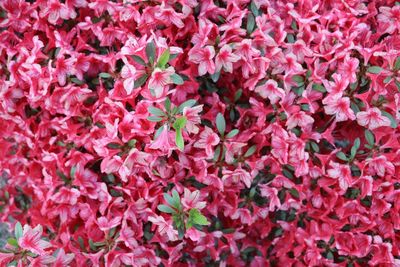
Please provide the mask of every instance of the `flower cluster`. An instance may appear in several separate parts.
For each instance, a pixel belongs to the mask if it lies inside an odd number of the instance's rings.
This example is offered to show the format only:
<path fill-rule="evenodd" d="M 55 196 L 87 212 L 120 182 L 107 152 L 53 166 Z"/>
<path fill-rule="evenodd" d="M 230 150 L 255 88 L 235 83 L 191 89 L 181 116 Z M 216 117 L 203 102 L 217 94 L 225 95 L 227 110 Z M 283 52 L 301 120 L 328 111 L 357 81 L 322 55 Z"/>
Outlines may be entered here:
<path fill-rule="evenodd" d="M 0 221 L 9 226 L 8 242 L 0 251 L 0 266 L 342 266 L 400 266 L 400 37 L 400 3 L 393 0 L 246 0 L 236 1 L 218 0 L 124 1 L 94 0 L 1 0 L 0 8 Z"/>

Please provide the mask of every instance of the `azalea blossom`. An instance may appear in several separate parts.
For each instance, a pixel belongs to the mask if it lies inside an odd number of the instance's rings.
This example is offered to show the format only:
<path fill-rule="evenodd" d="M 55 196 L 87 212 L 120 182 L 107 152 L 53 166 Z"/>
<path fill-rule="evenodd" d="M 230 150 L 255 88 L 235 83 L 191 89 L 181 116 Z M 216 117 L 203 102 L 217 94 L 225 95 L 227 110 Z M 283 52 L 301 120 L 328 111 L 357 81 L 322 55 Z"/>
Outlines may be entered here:
<path fill-rule="evenodd" d="M 214 133 L 212 129 L 206 126 L 203 132 L 200 133 L 200 140 L 197 141 L 194 145 L 194 147 L 199 148 L 205 149 L 206 154 L 208 158 L 212 157 L 213 155 L 213 147 L 219 144 L 220 140 L 219 136 L 215 133 Z"/>
<path fill-rule="evenodd" d="M 356 117 L 353 111 L 350 107 L 350 99 L 347 97 L 342 97 L 339 95 L 333 97 L 324 99 L 323 102 L 326 106 L 324 106 L 325 112 L 330 115 L 334 115 L 336 119 L 336 121 L 341 122 L 339 121 L 354 120 L 356 119 Z"/>
<path fill-rule="evenodd" d="M 149 80 L 148 86 L 152 95 L 153 95 L 158 98 L 162 96 L 164 92 L 167 85 L 172 84 L 172 82 L 171 75 L 175 73 L 173 67 L 168 67 L 167 69 L 163 70 L 159 68 L 155 68 L 151 75 L 150 79 Z"/>
<path fill-rule="evenodd" d="M 233 53 L 232 52 L 232 48 L 228 45 L 224 45 L 219 51 L 215 59 L 216 71 L 217 72 L 221 71 L 222 67 L 227 72 L 232 73 L 233 69 L 233 63 L 237 62 L 237 61 L 241 58 Z"/>
<path fill-rule="evenodd" d="M 215 51 L 213 46 L 207 46 L 203 48 L 193 48 L 189 53 L 189 59 L 193 61 L 195 63 L 199 64 L 198 69 L 198 73 L 200 76 L 206 74 L 207 72 L 210 74 L 214 74 L 216 68 L 213 59 L 215 55 Z"/>
<path fill-rule="evenodd" d="M 383 116 L 381 112 L 378 108 L 374 107 L 370 108 L 366 111 L 358 112 L 357 115 L 357 121 L 359 125 L 364 126 L 370 129 L 371 130 L 373 130 L 380 127 L 389 126 L 391 125 L 389 118 Z"/>
<path fill-rule="evenodd" d="M 43 230 L 41 225 L 38 225 L 34 228 L 32 228 L 28 225 L 24 225 L 23 229 L 23 233 L 22 237 L 18 240 L 18 243 L 21 248 L 32 252 L 39 255 L 43 255 L 46 253 L 45 250 L 51 247 L 50 243 L 42 239 L 42 236 Z"/>

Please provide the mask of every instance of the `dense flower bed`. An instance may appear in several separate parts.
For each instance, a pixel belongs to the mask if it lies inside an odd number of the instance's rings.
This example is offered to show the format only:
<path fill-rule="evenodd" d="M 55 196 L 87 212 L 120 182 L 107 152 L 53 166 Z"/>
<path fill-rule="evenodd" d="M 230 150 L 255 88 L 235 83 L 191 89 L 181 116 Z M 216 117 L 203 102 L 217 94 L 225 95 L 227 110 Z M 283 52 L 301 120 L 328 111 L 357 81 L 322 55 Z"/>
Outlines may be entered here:
<path fill-rule="evenodd" d="M 0 5 L 0 192 L 1 243 L 0 266 L 243 266 L 400 266 L 400 150 L 398 125 L 400 117 L 400 4 L 390 0 L 363 1 L 359 0 L 281 0 L 180 0 L 176 1 L 42 0 L 37 1 L 1 0 Z"/>

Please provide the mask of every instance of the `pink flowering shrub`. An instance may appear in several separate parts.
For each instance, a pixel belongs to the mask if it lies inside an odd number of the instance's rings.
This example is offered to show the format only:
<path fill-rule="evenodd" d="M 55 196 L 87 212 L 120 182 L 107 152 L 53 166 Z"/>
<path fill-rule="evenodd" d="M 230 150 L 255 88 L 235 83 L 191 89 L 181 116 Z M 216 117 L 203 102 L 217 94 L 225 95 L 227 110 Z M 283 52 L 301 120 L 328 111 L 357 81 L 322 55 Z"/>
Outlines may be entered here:
<path fill-rule="evenodd" d="M 69 0 L 1 0 L 0 8 L 0 266 L 356 266 L 400 266 L 400 63 L 400 3 L 390 0 L 329 0 L 248 0 L 238 1 L 208 0 L 149 1 Z"/>

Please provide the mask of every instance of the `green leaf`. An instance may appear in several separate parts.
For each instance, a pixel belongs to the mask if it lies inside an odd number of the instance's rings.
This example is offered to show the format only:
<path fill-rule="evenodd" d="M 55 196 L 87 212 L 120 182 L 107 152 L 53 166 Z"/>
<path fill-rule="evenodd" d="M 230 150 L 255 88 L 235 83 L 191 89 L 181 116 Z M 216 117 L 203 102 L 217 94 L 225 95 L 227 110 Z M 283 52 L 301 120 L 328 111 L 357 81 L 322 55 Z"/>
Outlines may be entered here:
<path fill-rule="evenodd" d="M 183 84 L 184 82 L 184 81 L 181 76 L 175 73 L 170 76 L 174 84 L 179 85 Z"/>
<path fill-rule="evenodd" d="M 176 130 L 175 139 L 176 146 L 178 147 L 180 151 L 183 151 L 184 149 L 184 142 L 182 134 L 182 130 L 181 129 L 177 129 L 179 130 Z"/>
<path fill-rule="evenodd" d="M 298 190 L 294 189 L 296 188 L 291 188 L 290 187 L 289 192 L 293 197 L 298 199 L 299 198 L 299 194 Z"/>
<path fill-rule="evenodd" d="M 293 81 L 297 83 L 298 86 L 300 86 L 304 85 L 304 78 L 302 76 L 298 75 L 294 75 L 292 78 Z"/>
<path fill-rule="evenodd" d="M 319 147 L 317 143 L 313 142 L 311 142 L 311 146 L 314 152 L 318 153 L 319 151 Z"/>
<path fill-rule="evenodd" d="M 134 61 L 139 64 L 143 66 L 146 66 L 146 62 L 139 56 L 135 55 L 133 55 L 131 56 Z"/>
<path fill-rule="evenodd" d="M 112 75 L 108 73 L 103 72 L 99 74 L 99 77 L 101 78 L 108 79 L 106 78 L 111 78 L 112 76 Z"/>
<path fill-rule="evenodd" d="M 79 85 L 83 85 L 84 83 L 84 81 L 82 81 L 77 78 L 71 78 L 71 82 L 76 84 Z"/>
<path fill-rule="evenodd" d="M 148 108 L 148 112 L 156 116 L 160 116 L 162 117 L 166 115 L 162 110 L 153 106 L 149 106 Z"/>
<path fill-rule="evenodd" d="M 220 74 L 220 72 L 215 72 L 214 74 L 210 75 L 211 78 L 214 83 L 215 83 L 219 80 Z"/>
<path fill-rule="evenodd" d="M 354 142 L 353 147 L 354 147 L 358 150 L 360 146 L 360 138 L 356 138 Z"/>
<path fill-rule="evenodd" d="M 226 138 L 231 138 L 235 136 L 239 133 L 239 130 L 238 129 L 234 129 L 230 131 L 226 136 Z"/>
<path fill-rule="evenodd" d="M 184 117 L 180 117 L 176 119 L 173 125 L 174 129 L 179 130 L 184 128 L 186 124 L 187 120 L 187 118 L 183 116 Z"/>
<path fill-rule="evenodd" d="M 167 63 L 168 63 L 170 56 L 170 52 L 169 48 L 165 50 L 160 57 L 157 64 L 160 68 L 164 68 Z"/>
<path fill-rule="evenodd" d="M 351 149 L 350 158 L 352 160 L 353 160 L 356 154 L 358 149 L 359 149 L 360 145 L 360 138 L 356 138 L 353 145 Z"/>
<path fill-rule="evenodd" d="M 210 224 L 205 216 L 201 214 L 201 213 L 198 209 L 194 208 L 189 211 L 189 221 L 193 222 L 193 224 L 202 225 L 208 225 Z"/>
<path fill-rule="evenodd" d="M 172 193 L 172 197 L 175 204 L 176 205 L 172 207 L 176 207 L 177 209 L 181 209 L 181 203 L 179 195 L 177 191 L 175 190 L 173 190 Z"/>
<path fill-rule="evenodd" d="M 288 43 L 295 43 L 295 38 L 293 34 L 287 34 L 287 39 Z"/>
<path fill-rule="evenodd" d="M 225 132 L 226 128 L 226 124 L 224 116 L 220 113 L 218 113 L 216 119 L 216 125 L 219 132 L 221 136 L 223 136 Z"/>
<path fill-rule="evenodd" d="M 369 145 L 370 144 L 372 146 L 376 145 L 375 144 L 375 139 L 374 135 L 370 130 L 366 129 L 365 132 L 365 137 Z"/>
<path fill-rule="evenodd" d="M 163 120 L 163 118 L 156 116 L 150 116 L 146 119 L 149 121 L 154 122 L 159 122 Z"/>
<path fill-rule="evenodd" d="M 255 17 L 257 17 L 259 14 L 259 10 L 254 2 L 255 1 L 251 1 L 250 5 L 250 9 Z"/>
<path fill-rule="evenodd" d="M 381 111 L 382 115 L 388 118 L 389 118 L 389 119 L 391 123 L 391 127 L 393 128 L 397 128 L 397 123 L 396 121 L 391 114 L 385 111 Z"/>
<path fill-rule="evenodd" d="M 237 91 L 236 92 L 234 96 L 234 102 L 237 102 L 240 98 L 242 95 L 243 91 L 244 90 L 240 89 Z"/>
<path fill-rule="evenodd" d="M 121 148 L 121 144 L 117 143 L 109 143 L 108 145 L 107 143 L 107 148 L 114 149 L 120 149 Z"/>
<path fill-rule="evenodd" d="M 76 166 L 72 166 L 70 172 L 70 178 L 73 179 L 75 178 L 76 170 Z"/>
<path fill-rule="evenodd" d="M 337 153 L 336 156 L 338 158 L 344 161 L 348 161 L 348 159 L 346 155 L 342 152 L 341 151 Z"/>
<path fill-rule="evenodd" d="M 386 84 L 390 82 L 392 80 L 392 76 L 389 76 L 385 78 L 383 82 Z"/>
<path fill-rule="evenodd" d="M 158 210 L 165 213 L 174 214 L 177 212 L 169 206 L 161 204 L 162 205 L 159 205 L 157 206 Z"/>
<path fill-rule="evenodd" d="M 298 30 L 298 28 L 297 23 L 294 19 L 291 24 L 291 28 L 296 31 Z"/>
<path fill-rule="evenodd" d="M 144 74 L 136 80 L 134 82 L 134 89 L 135 89 L 142 86 L 143 85 L 144 85 L 147 80 L 148 76 L 148 74 Z"/>
<path fill-rule="evenodd" d="M 368 68 L 367 71 L 368 72 L 374 74 L 379 74 L 383 69 L 380 67 L 376 66 L 372 66 Z"/>
<path fill-rule="evenodd" d="M 196 104 L 196 100 L 191 99 L 189 100 L 188 100 L 182 103 L 178 108 L 178 112 L 181 113 L 182 113 L 184 108 L 187 107 L 191 107 L 195 105 Z"/>
<path fill-rule="evenodd" d="M 15 226 L 14 232 L 15 230 L 15 236 L 16 240 L 20 240 L 18 239 L 21 238 L 23 235 L 23 230 L 22 226 L 20 222 L 17 222 Z"/>
<path fill-rule="evenodd" d="M 171 102 L 169 98 L 167 97 L 164 103 L 165 110 L 169 113 L 171 108 Z"/>
<path fill-rule="evenodd" d="M 159 135 L 160 135 L 164 128 L 164 126 L 163 126 L 158 129 L 157 130 L 154 136 L 154 140 L 156 140 Z"/>
<path fill-rule="evenodd" d="M 15 248 L 19 247 L 17 240 L 14 238 L 8 238 L 7 241 L 7 243 L 14 247 L 17 247 Z"/>
<path fill-rule="evenodd" d="M 155 59 L 156 52 L 156 48 L 154 42 L 155 41 L 150 41 L 152 42 L 147 43 L 145 50 L 146 51 L 146 55 L 150 63 L 153 64 Z"/>
<path fill-rule="evenodd" d="M 249 13 L 247 17 L 247 27 L 246 25 L 247 34 L 249 34 L 249 35 L 254 31 L 255 25 L 255 18 L 253 14 Z"/>
<path fill-rule="evenodd" d="M 327 92 L 327 91 L 323 85 L 319 84 L 313 84 L 312 87 L 313 90 L 323 93 Z"/>
<path fill-rule="evenodd" d="M 400 56 L 398 57 L 397 58 L 395 62 L 394 69 L 395 70 L 399 70 L 400 68 Z"/>
<path fill-rule="evenodd" d="M 249 157 L 254 154 L 257 148 L 257 147 L 258 146 L 254 145 L 250 147 L 245 154 L 244 157 Z"/>

